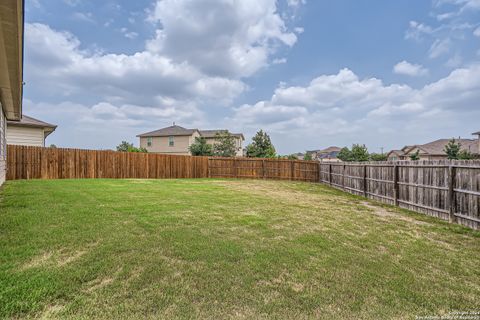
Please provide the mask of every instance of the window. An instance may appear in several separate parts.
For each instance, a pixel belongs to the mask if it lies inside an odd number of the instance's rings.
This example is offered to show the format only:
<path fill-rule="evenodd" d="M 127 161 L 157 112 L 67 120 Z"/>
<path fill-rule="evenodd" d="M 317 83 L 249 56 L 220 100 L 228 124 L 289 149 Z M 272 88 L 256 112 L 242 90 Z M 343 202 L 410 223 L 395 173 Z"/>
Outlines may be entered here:
<path fill-rule="evenodd" d="M 172 147 L 174 146 L 174 137 L 173 136 L 169 136 L 169 141 L 168 139 L 169 143 L 169 146 Z"/>
<path fill-rule="evenodd" d="M 147 146 L 150 147 L 152 146 L 152 142 L 153 138 L 151 137 L 147 137 Z"/>

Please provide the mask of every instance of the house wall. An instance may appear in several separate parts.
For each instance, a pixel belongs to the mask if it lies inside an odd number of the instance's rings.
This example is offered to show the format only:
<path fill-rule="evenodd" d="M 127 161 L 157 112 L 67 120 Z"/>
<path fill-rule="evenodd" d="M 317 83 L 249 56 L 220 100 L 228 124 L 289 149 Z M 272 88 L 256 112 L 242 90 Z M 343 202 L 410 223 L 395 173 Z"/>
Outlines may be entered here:
<path fill-rule="evenodd" d="M 194 142 L 194 138 L 199 134 L 195 132 L 192 136 L 174 136 L 174 146 L 169 146 L 169 137 L 152 137 L 152 145 L 150 146 L 147 145 L 147 137 L 140 137 L 140 147 L 144 148 L 150 153 L 157 153 L 179 155 L 189 155 L 190 153 L 188 149 L 190 145 Z"/>
<path fill-rule="evenodd" d="M 447 159 L 447 155 L 433 155 L 426 153 L 420 149 L 416 148 L 414 148 L 406 154 L 402 160 L 410 160 L 410 156 L 415 153 L 416 153 L 417 150 L 419 150 L 419 160 L 443 160 Z"/>
<path fill-rule="evenodd" d="M 33 146 L 38 146 L 43 147 L 45 142 L 44 133 L 44 129 L 40 128 L 24 127 L 12 125 L 8 125 L 6 132 L 6 138 L 8 144 L 20 145 Z"/>
<path fill-rule="evenodd" d="M 6 139 L 6 120 L 1 103 L 0 106 L 0 186 L 4 183 L 6 175 L 6 144 L 7 146 Z"/>

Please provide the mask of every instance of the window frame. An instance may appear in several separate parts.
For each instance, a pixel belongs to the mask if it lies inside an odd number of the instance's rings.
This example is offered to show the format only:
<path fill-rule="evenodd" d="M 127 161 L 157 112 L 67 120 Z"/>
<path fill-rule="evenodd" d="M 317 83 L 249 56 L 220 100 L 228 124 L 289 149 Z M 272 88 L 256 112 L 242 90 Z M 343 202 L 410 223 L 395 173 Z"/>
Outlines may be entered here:
<path fill-rule="evenodd" d="M 168 146 L 170 147 L 174 147 L 175 142 L 174 140 L 174 136 L 169 136 L 168 139 Z"/>
<path fill-rule="evenodd" d="M 147 147 L 151 147 L 153 143 L 153 138 L 151 137 L 147 137 Z"/>

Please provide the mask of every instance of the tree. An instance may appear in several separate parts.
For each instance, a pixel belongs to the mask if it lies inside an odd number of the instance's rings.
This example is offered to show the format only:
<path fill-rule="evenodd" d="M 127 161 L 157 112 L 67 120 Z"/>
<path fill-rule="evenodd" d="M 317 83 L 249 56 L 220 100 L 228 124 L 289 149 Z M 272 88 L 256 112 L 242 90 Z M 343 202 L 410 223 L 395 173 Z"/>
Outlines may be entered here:
<path fill-rule="evenodd" d="M 454 160 L 459 158 L 460 148 L 461 150 L 461 144 L 454 139 L 451 139 L 446 146 L 445 145 L 444 151 L 447 155 L 447 158 L 450 160 Z"/>
<path fill-rule="evenodd" d="M 387 161 L 387 155 L 383 153 L 381 154 L 376 153 L 372 153 L 371 155 L 370 153 L 370 160 L 373 161 Z"/>
<path fill-rule="evenodd" d="M 341 160 L 342 161 L 347 162 L 352 161 L 352 154 L 348 147 L 345 147 L 341 149 L 337 156 L 337 158 Z"/>
<path fill-rule="evenodd" d="M 345 162 L 362 162 L 369 161 L 370 159 L 370 155 L 369 155 L 367 147 L 364 145 L 357 144 L 353 144 L 351 151 L 349 148 L 345 147 L 341 149 L 337 156 L 337 158 Z"/>
<path fill-rule="evenodd" d="M 369 161 L 370 157 L 367 147 L 365 145 L 355 144 L 352 147 L 351 153 L 352 155 L 352 161 L 358 162 L 362 162 Z"/>
<path fill-rule="evenodd" d="M 52 144 L 51 143 L 50 148 L 55 149 L 58 147 L 54 144 Z"/>
<path fill-rule="evenodd" d="M 458 154 L 458 159 L 461 160 L 471 160 L 475 159 L 475 157 L 470 151 L 466 150 L 461 150 Z"/>
<path fill-rule="evenodd" d="M 293 154 L 285 156 L 278 156 L 279 159 L 297 160 L 298 160 L 298 159 L 297 155 Z"/>
<path fill-rule="evenodd" d="M 312 161 L 313 160 L 312 155 L 312 154 L 307 152 L 307 154 L 306 152 L 303 160 L 310 161 Z"/>
<path fill-rule="evenodd" d="M 414 153 L 410 155 L 410 159 L 413 161 L 417 161 L 420 160 L 419 154 L 419 150 L 417 149 L 418 150 Z"/>
<path fill-rule="evenodd" d="M 197 137 L 196 136 L 195 141 L 191 146 L 190 144 L 189 150 L 193 156 L 209 156 L 213 155 L 213 149 L 212 145 L 207 143 L 207 141 L 205 137 Z"/>
<path fill-rule="evenodd" d="M 262 130 L 259 130 L 256 134 L 252 139 L 252 143 L 247 146 L 246 151 L 247 157 L 268 158 L 272 158 L 276 157 L 276 151 L 274 147 L 268 134 Z"/>
<path fill-rule="evenodd" d="M 236 151 L 235 138 L 227 131 L 221 131 L 216 134 L 215 140 L 216 140 L 213 146 L 213 153 L 215 156 L 228 157 L 233 157 L 236 155 Z"/>
<path fill-rule="evenodd" d="M 138 152 L 147 153 L 147 150 L 144 148 L 138 147 L 140 148 L 135 147 L 132 143 L 128 143 L 127 141 L 122 141 L 122 143 L 116 147 L 116 150 L 122 152 Z"/>

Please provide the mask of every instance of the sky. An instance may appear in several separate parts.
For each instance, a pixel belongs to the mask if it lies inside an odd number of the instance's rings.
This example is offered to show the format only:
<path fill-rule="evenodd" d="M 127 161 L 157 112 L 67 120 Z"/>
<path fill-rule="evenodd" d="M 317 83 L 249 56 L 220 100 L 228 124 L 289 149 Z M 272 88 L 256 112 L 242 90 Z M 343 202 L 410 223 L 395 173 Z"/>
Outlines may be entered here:
<path fill-rule="evenodd" d="M 335 146 L 350 146 L 355 143 L 365 144 L 372 153 L 401 148 L 405 145 L 424 143 L 441 138 L 461 137 L 472 138 L 471 133 L 480 130 L 480 0 L 205 0 L 139 0 L 135 1 L 93 0 L 26 0 L 24 80 L 24 114 L 58 125 L 57 130 L 47 138 L 47 143 L 63 147 L 98 149 L 114 149 L 123 139 L 138 145 L 136 135 L 175 124 L 188 128 L 221 129 L 244 133 L 247 145 L 258 129 L 266 130 L 280 155 Z"/>

